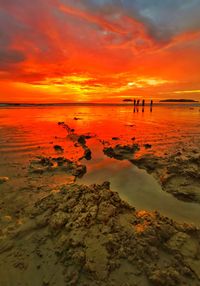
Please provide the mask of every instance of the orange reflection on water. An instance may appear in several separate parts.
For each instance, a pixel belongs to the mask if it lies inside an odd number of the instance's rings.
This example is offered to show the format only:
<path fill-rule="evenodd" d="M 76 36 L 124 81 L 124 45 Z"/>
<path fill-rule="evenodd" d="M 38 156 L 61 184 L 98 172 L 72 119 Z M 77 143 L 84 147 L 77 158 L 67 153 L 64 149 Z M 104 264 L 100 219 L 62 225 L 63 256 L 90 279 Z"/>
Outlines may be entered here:
<path fill-rule="evenodd" d="M 199 120 L 200 114 L 197 106 L 192 110 L 188 107 L 181 107 L 155 106 L 152 113 L 147 105 L 143 113 L 140 107 L 138 113 L 133 113 L 133 106 L 73 106 L 57 107 L 53 107 L 14 108 L 0 109 L 0 138 L 0 152 L 6 151 L 10 152 L 18 150 L 22 154 L 28 149 L 30 154 L 39 155 L 44 154 L 55 155 L 56 153 L 53 147 L 54 144 L 62 145 L 64 149 L 64 155 L 70 158 L 78 158 L 82 149 L 79 147 L 75 147 L 73 142 L 66 139 L 67 134 L 66 130 L 57 125 L 58 122 L 63 121 L 76 131 L 74 132 L 78 134 L 84 134 L 88 133 L 95 134 L 96 138 L 110 145 L 123 144 L 121 145 L 138 143 L 141 149 L 139 154 L 155 152 L 158 154 L 162 154 L 170 148 L 175 148 L 176 145 L 185 142 L 198 142 L 200 138 L 199 131 Z M 143 145 L 147 143 L 153 147 L 147 150 Z M 111 140 L 116 136 L 119 140 Z M 93 141 L 88 140 L 88 144 L 92 143 Z"/>
<path fill-rule="evenodd" d="M 129 144 L 139 144 L 141 150 L 132 156 L 138 156 L 144 153 L 154 153 L 157 155 L 170 154 L 170 150 L 177 152 L 177 147 L 181 149 L 187 147 L 198 148 L 200 140 L 200 114 L 198 106 L 192 109 L 188 106 L 183 107 L 155 106 L 151 113 L 147 105 L 143 113 L 139 107 L 139 113 L 133 113 L 133 106 L 75 106 L 53 107 L 0 108 L 0 175 L 10 177 L 10 182 L 14 179 L 13 188 L 19 176 L 24 177 L 31 160 L 38 156 L 50 156 L 54 157 L 63 156 L 66 158 L 76 160 L 83 156 L 84 149 L 80 146 L 77 147 L 77 142 L 68 139 L 67 132 L 58 122 L 64 122 L 72 128 L 77 135 L 86 134 L 92 134 L 95 138 L 88 139 L 86 143 L 92 152 L 92 160 L 86 162 L 86 160 L 80 161 L 87 166 L 87 172 L 82 179 L 80 183 L 85 183 L 85 180 L 94 183 L 101 183 L 105 181 L 109 181 L 113 184 L 110 188 L 117 191 L 122 195 L 124 194 L 124 199 L 131 198 L 133 205 L 138 206 L 138 209 L 158 209 L 163 211 L 163 206 L 159 203 L 162 201 L 167 204 L 165 209 L 168 216 L 171 211 L 171 205 L 175 206 L 178 204 L 169 198 L 162 197 L 160 187 L 151 180 L 145 177 L 146 175 L 133 168 L 132 164 L 126 160 L 120 161 L 106 157 L 103 153 L 104 146 L 112 146 L 118 144 L 124 145 Z M 44 183 L 49 186 L 53 184 L 52 189 L 57 189 L 58 182 L 66 183 L 70 183 L 70 179 L 64 171 L 62 174 L 47 174 Z M 153 219 L 149 212 L 139 212 L 136 230 L 139 233 L 147 231 L 149 226 L 148 221 Z M 192 215 L 192 221 L 198 217 L 199 219 L 199 212 L 194 210 L 194 205 L 188 210 L 186 206 L 178 205 L 180 210 L 185 206 L 188 216 Z M 63 147 L 64 152 L 57 152 L 53 145 L 59 145 Z M 147 149 L 143 146 L 145 143 L 152 144 L 151 148 Z M 160 201 L 156 201 L 154 194 L 158 197 Z M 175 217 L 177 216 L 175 207 L 174 206 Z M 134 194 L 133 185 L 135 189 Z"/>

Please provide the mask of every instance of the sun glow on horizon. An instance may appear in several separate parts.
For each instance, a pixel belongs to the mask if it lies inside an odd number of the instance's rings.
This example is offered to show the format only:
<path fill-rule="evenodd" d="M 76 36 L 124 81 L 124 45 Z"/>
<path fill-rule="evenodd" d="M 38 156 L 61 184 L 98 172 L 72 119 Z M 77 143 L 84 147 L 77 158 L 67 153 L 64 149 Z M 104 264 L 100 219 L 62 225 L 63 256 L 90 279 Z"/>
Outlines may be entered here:
<path fill-rule="evenodd" d="M 128 97 L 130 92 L 133 97 L 132 90 L 140 88 L 141 90 L 150 87 L 160 86 L 168 83 L 168 81 L 160 79 L 144 77 L 132 79 L 131 75 L 123 74 L 118 75 L 118 79 L 116 83 L 116 74 L 114 78 L 110 77 L 102 77 L 99 79 L 92 77 L 88 75 L 83 75 L 73 74 L 73 75 L 56 78 L 47 78 L 43 81 L 37 82 L 31 84 L 18 82 L 13 84 L 15 87 L 20 89 L 44 92 L 56 94 L 60 97 L 66 93 L 71 94 L 78 101 L 94 101 L 94 93 L 97 100 L 101 100 L 101 97 L 97 96 L 104 94 L 115 98 L 115 95 L 118 94 L 118 99 Z"/>

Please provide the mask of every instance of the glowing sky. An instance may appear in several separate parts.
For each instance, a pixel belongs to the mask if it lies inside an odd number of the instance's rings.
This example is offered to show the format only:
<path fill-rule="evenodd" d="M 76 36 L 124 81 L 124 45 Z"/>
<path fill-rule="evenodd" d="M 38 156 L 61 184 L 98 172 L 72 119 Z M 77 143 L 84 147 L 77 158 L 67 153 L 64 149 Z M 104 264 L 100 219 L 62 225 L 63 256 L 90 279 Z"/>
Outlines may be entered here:
<path fill-rule="evenodd" d="M 0 0 L 0 102 L 59 102 L 66 101 L 119 102 L 126 98 L 143 97 L 148 98 L 187 98 L 200 99 L 200 0 L 88 0 Z"/>

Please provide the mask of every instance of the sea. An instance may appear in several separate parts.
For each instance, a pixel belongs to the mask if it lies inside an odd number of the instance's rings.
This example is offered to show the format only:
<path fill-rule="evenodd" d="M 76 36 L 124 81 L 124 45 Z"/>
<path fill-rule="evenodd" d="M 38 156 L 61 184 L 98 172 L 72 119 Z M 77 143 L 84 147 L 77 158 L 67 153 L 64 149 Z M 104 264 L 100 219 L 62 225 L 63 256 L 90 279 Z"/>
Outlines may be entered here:
<path fill-rule="evenodd" d="M 87 143 L 92 152 L 92 157 L 90 161 L 82 160 L 87 168 L 87 174 L 76 182 L 80 184 L 86 184 L 101 183 L 105 181 L 111 181 L 111 189 L 118 192 L 122 198 L 137 208 L 151 211 L 155 210 L 178 221 L 199 224 L 200 206 L 194 203 L 189 203 L 180 201 L 171 195 L 163 191 L 157 180 L 145 171 L 133 165 L 127 160 L 120 161 L 106 157 L 102 150 L 104 146 L 139 144 L 141 150 L 132 156 L 139 157 L 148 153 L 158 156 L 165 156 L 177 150 L 198 149 L 200 140 L 200 103 L 162 103 L 154 104 L 152 108 L 148 106 L 135 108 L 130 104 L 45 104 L 33 104 L 29 105 L 19 104 L 12 105 L 0 104 L 0 177 L 7 176 L 10 182 L 0 185 L 0 201 L 7 196 L 9 202 L 23 200 L 22 189 L 30 190 L 30 198 L 34 197 L 34 184 L 27 181 L 28 167 L 31 161 L 40 156 L 58 156 L 53 145 L 61 145 L 64 149 L 63 156 L 71 160 L 76 160 L 80 157 L 81 149 L 76 147 L 73 142 L 68 139 L 66 130 L 57 122 L 64 122 L 73 129 L 76 134 L 86 134 L 91 136 Z M 63 174 L 60 176 L 51 176 L 50 180 L 45 183 L 54 188 L 60 184 L 68 183 L 69 178 Z M 152 148 L 146 149 L 144 144 L 150 144 Z"/>

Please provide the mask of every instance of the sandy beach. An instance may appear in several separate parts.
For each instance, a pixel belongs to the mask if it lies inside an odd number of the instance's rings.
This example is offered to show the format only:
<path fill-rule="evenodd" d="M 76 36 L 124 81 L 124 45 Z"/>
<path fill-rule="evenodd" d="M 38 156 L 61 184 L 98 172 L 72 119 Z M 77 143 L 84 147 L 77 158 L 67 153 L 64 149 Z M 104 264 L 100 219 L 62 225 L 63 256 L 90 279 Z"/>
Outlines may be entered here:
<path fill-rule="evenodd" d="M 0 280 L 2 286 L 19 285 L 148 285 L 200 285 L 200 235 L 199 225 L 200 157 L 197 133 L 194 134 L 195 123 L 190 134 L 190 144 L 185 140 L 184 145 L 173 141 L 163 153 L 163 147 L 155 151 L 152 139 L 156 141 L 157 133 L 154 139 L 149 127 L 149 140 L 144 142 L 142 136 L 137 139 L 137 132 L 127 119 L 131 110 L 121 119 L 121 131 L 126 130 L 128 136 L 120 136 L 119 132 L 114 135 L 109 133 L 99 134 L 94 132 L 94 128 L 87 124 L 87 115 L 75 110 L 69 114 L 71 121 L 52 121 L 50 115 L 48 120 L 42 115 L 39 125 L 36 117 L 37 132 L 42 136 L 42 125 L 45 118 L 45 129 L 50 123 L 52 127 L 49 132 L 52 142 L 46 139 L 46 149 L 42 150 L 42 146 L 37 146 L 37 151 L 30 150 L 31 146 L 28 142 L 20 154 L 13 152 L 14 148 L 1 158 L 1 174 L 0 183 L 1 195 L 0 270 Z M 1 131 L 10 128 L 8 115 L 1 122 Z M 12 125 L 12 132 L 19 132 Z M 34 133 L 36 129 L 31 129 L 28 134 Z M 18 122 L 21 132 L 23 124 Z M 134 124 L 139 125 L 138 118 Z M 191 137 L 195 141 L 191 145 Z M 51 111 L 55 117 L 55 110 Z M 85 120 L 85 127 L 81 128 Z M 33 117 L 30 122 L 33 126 Z M 142 179 L 137 181 L 138 176 Z"/>

